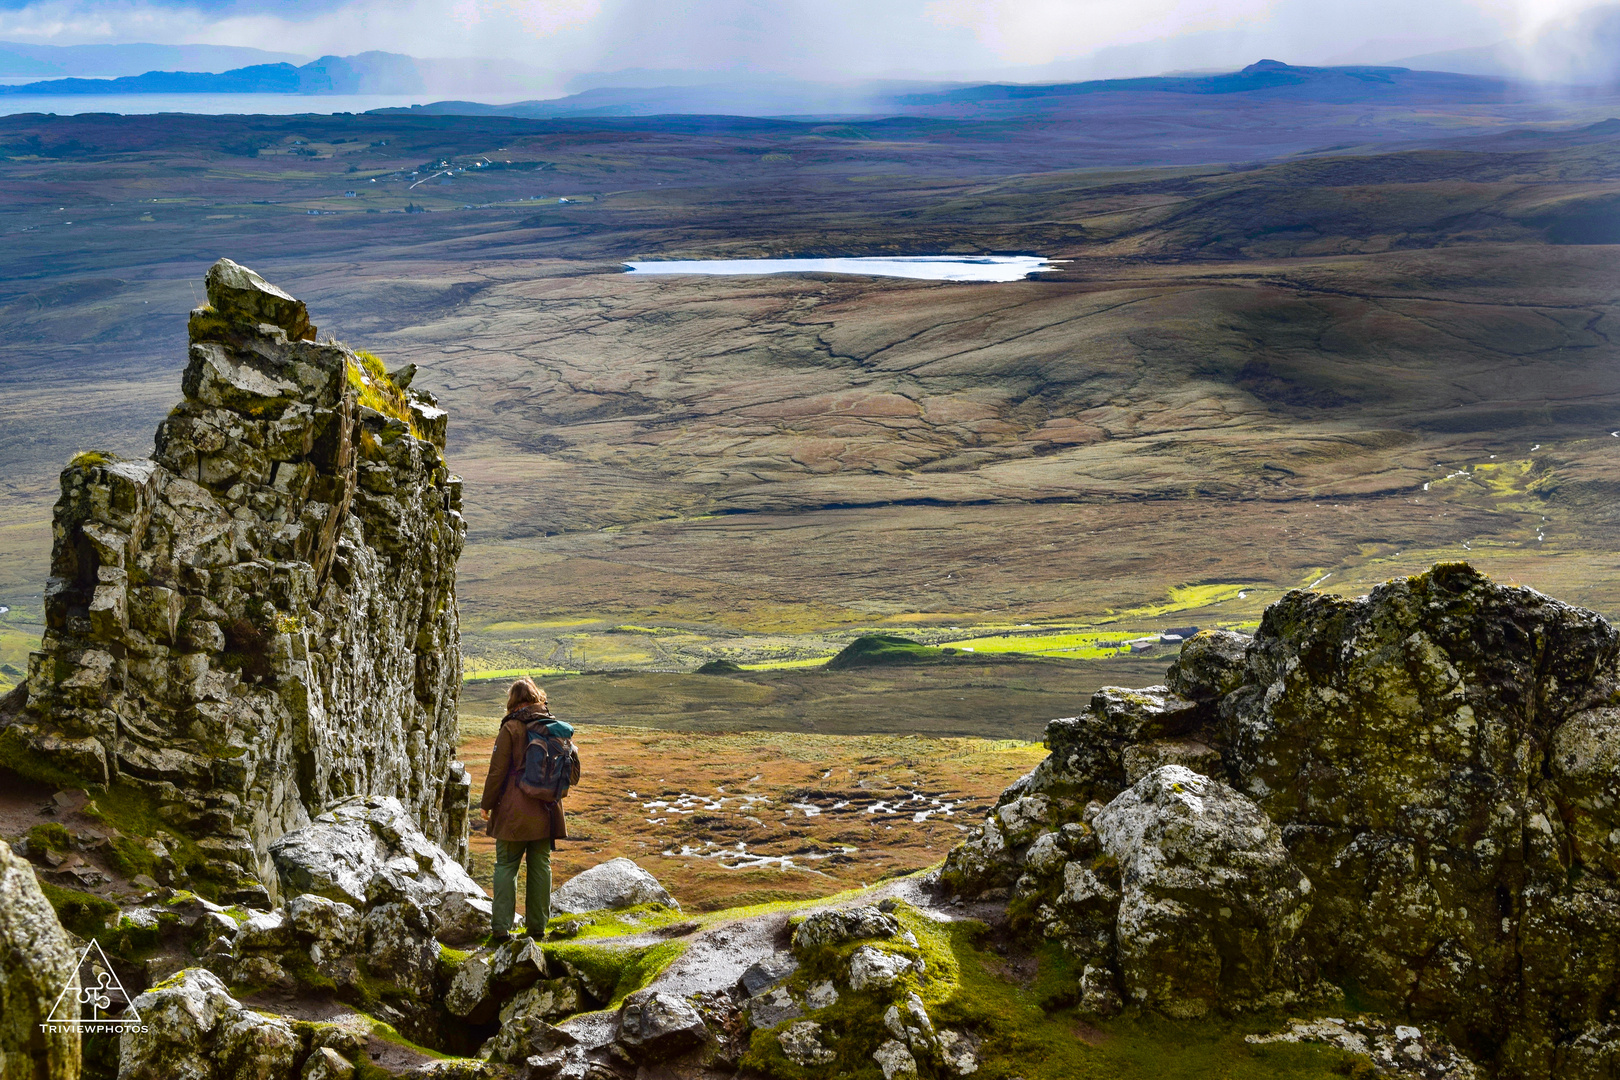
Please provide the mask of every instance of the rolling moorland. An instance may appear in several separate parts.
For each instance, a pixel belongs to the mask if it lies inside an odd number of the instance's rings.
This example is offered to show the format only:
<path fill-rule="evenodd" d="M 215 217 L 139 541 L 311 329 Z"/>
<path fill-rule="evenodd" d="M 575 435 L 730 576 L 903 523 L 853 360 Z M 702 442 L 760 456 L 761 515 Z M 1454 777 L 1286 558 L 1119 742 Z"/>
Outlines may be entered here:
<path fill-rule="evenodd" d="M 1620 170 L 1620 102 L 1467 101 L 1384 93 L 1362 101 L 1289 92 L 1088 94 L 968 116 L 820 123 L 705 117 L 544 121 L 416 115 L 304 117 L 10 117 L 0 121 L 0 191 L 4 497 L 0 559 L 0 680 L 16 681 L 36 638 L 57 470 L 87 446 L 140 455 L 175 393 L 200 268 L 226 254 L 286 283 L 353 345 L 408 364 L 452 413 L 449 460 L 466 479 L 470 538 L 459 581 L 470 675 L 547 671 L 560 709 L 590 722 L 1026 737 L 1102 683 L 1139 682 L 1167 660 L 1126 643 L 1177 625 L 1247 625 L 1288 587 L 1348 591 L 1458 555 L 1490 573 L 1614 613 L 1620 605 L 1612 495 L 1620 412 L 1613 340 Z M 621 272 L 626 258 L 1027 251 L 1063 260 L 1058 271 L 1018 284 L 968 285 L 814 276 L 643 279 Z M 826 673 L 813 668 L 857 635 L 876 629 L 975 652 L 927 669 Z M 684 674 L 717 657 L 763 668 L 726 677 Z"/>
<path fill-rule="evenodd" d="M 146 454 L 153 427 L 174 404 L 202 268 L 228 254 L 308 300 L 316 322 L 414 375 L 451 413 L 446 459 L 464 478 L 469 535 L 457 578 L 466 666 L 457 754 L 478 784 L 509 676 L 541 671 L 558 713 L 578 723 L 591 779 L 571 796 L 573 841 L 558 853 L 559 878 L 621 853 L 653 869 L 683 904 L 696 967 L 742 904 L 790 905 L 877 883 L 897 896 L 979 822 L 999 791 L 1047 755 L 1031 743 L 1049 718 L 1079 714 L 1097 685 L 1160 682 L 1175 647 L 1148 640 L 1186 625 L 1251 628 L 1263 608 L 1296 587 L 1349 594 L 1449 559 L 1612 615 L 1620 612 L 1615 466 L 1620 463 L 1620 397 L 1614 344 L 1620 200 L 1620 103 L 1340 101 L 1323 98 L 1140 94 L 987 114 L 822 123 L 701 117 L 571 120 L 415 115 L 308 117 L 12 117 L 0 121 L 0 303 L 9 329 L 0 345 L 0 677 L 14 682 L 38 638 L 58 470 L 81 449 Z M 952 975 L 941 1019 L 997 1034 L 984 1075 L 1342 1075 L 1358 1065 L 1327 1050 L 1245 1043 L 1272 1023 L 1257 1017 L 1203 1026 L 1123 1018 L 1092 1025 L 1042 987 L 1082 979 L 1051 947 L 991 936 L 954 938 L 929 955 Z M 1041 254 L 1058 270 L 1012 285 L 965 285 L 808 275 L 733 279 L 625 275 L 626 258 L 941 252 Z M 1356 669 L 1377 722 L 1434 704 L 1454 674 L 1434 652 L 1424 667 Z M 928 664 L 848 668 L 825 660 L 872 631 L 923 641 Z M 1454 565 L 1395 589 L 1434 627 L 1469 638 L 1481 609 L 1422 603 L 1437 579 L 1474 580 Z M 0 827 L 31 834 L 54 792 L 17 783 L 0 798 Z M 1392 893 L 1418 943 L 1447 925 L 1410 900 L 1432 880 L 1415 873 Z M 1334 773 L 1376 785 L 1368 805 L 1390 806 L 1407 777 L 1354 767 L 1353 755 Z M 1473 686 L 1558 684 L 1538 667 L 1469 669 Z M 1583 616 L 1560 608 L 1530 636 L 1560 642 Z M 1373 923 L 1384 917 L 1339 880 L 1344 910 Z M 1585 888 L 1563 862 L 1545 859 L 1548 888 Z M 492 845 L 473 837 L 472 869 L 488 885 Z M 1518 949 L 1522 925 L 1476 920 Z M 1254 776 L 1276 766 L 1275 745 L 1258 744 Z M 1425 748 L 1410 773 L 1454 767 Z M 1327 681 L 1298 689 L 1299 700 L 1329 700 Z M 1253 730 L 1278 730 L 1258 696 Z M 1436 799 L 1475 792 L 1437 778 Z M 1441 952 L 1412 945 L 1416 971 Z"/>

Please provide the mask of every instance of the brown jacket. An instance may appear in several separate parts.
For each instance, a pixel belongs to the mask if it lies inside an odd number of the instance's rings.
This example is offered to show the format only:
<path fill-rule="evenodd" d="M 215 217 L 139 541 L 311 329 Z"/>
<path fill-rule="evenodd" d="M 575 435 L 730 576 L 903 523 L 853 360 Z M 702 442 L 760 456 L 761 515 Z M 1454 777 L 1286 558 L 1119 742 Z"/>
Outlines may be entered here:
<path fill-rule="evenodd" d="M 561 802 L 547 802 L 524 793 L 511 775 L 513 769 L 521 771 L 527 743 L 526 726 L 529 721 L 547 716 L 537 706 L 527 706 L 507 716 L 499 729 L 479 808 L 492 811 L 487 827 L 487 834 L 498 840 L 523 842 L 542 839 L 561 840 L 568 838 Z"/>

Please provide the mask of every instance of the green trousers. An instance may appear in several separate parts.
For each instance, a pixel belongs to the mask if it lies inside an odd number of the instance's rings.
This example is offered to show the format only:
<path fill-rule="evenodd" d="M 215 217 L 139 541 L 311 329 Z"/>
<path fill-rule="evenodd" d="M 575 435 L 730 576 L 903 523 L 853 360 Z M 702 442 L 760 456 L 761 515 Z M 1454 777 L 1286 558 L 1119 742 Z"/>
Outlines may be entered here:
<path fill-rule="evenodd" d="M 492 930 L 497 935 L 509 932 L 514 920 L 516 897 L 516 880 L 520 864 L 526 855 L 528 860 L 525 900 L 525 922 L 531 936 L 538 940 L 543 934 L 550 915 L 551 874 L 550 861 L 552 842 L 548 839 L 531 841 L 496 841 L 496 859 L 493 877 L 493 907 Z"/>

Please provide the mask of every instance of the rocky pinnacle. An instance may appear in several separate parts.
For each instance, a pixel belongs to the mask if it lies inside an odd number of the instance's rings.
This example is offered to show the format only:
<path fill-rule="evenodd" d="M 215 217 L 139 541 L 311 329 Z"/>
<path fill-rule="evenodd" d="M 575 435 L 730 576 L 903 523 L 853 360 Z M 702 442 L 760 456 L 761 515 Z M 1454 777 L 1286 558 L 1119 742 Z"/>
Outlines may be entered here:
<path fill-rule="evenodd" d="M 152 459 L 124 460 L 106 453 L 82 452 L 62 474 L 45 608 L 47 629 L 24 686 L 0 707 L 0 757 L 17 770 L 54 783 L 111 790 L 145 810 L 180 842 L 159 844 L 161 869 L 180 882 L 244 902 L 269 900 L 278 887 L 268 845 L 340 800 L 357 795 L 395 796 L 424 831 L 455 857 L 465 860 L 469 782 L 454 756 L 460 659 L 454 568 L 465 539 L 459 484 L 444 462 L 445 416 L 430 393 L 394 384 L 375 361 L 333 340 L 317 341 L 304 304 L 227 259 L 206 274 L 208 304 L 191 312 L 183 399 L 158 428 Z"/>

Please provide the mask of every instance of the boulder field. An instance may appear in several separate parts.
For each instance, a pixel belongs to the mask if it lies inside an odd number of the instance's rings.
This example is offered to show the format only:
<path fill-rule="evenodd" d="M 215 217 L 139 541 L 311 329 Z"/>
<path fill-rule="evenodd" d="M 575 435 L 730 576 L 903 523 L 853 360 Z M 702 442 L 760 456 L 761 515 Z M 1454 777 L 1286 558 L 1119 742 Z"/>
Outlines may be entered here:
<path fill-rule="evenodd" d="M 1036 937 L 1060 941 L 1081 966 L 1081 1007 L 1105 1014 L 1131 1004 L 1182 1017 L 1338 1000 L 1347 988 L 1370 1010 L 1435 1027 L 1495 1077 L 1597 1078 L 1620 1071 L 1620 745 L 1620 633 L 1602 617 L 1526 589 L 1498 586 L 1465 564 L 1442 564 L 1353 600 L 1297 590 L 1267 609 L 1253 638 L 1209 630 L 1186 642 L 1163 687 L 1100 690 L 1086 712 L 1048 725 L 1049 758 L 1006 791 L 977 834 L 950 854 L 940 877 L 956 896 L 1005 900 L 1014 923 Z"/>

